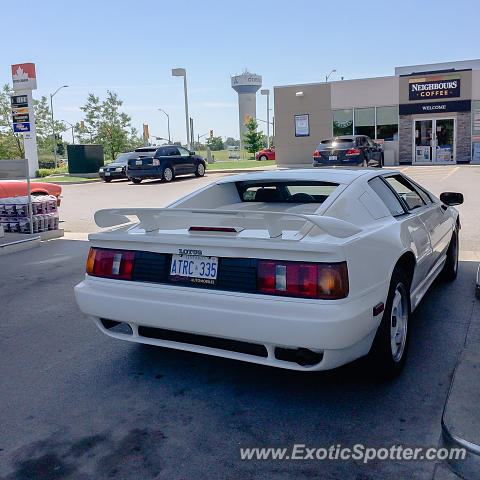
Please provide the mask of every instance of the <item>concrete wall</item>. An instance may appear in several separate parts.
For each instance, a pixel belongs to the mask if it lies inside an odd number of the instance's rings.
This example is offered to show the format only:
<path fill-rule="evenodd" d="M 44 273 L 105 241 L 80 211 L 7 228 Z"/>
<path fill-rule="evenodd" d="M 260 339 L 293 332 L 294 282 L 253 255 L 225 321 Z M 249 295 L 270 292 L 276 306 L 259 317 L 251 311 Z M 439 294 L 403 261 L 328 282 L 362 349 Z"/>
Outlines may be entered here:
<path fill-rule="evenodd" d="M 398 105 L 398 77 L 391 76 L 389 77 L 384 77 L 339 81 L 331 83 L 332 109 L 345 109 L 355 107 L 364 107 Z"/>
<path fill-rule="evenodd" d="M 280 166 L 311 166 L 313 161 L 313 153 L 320 140 L 332 136 L 331 95 L 330 83 L 318 83 L 281 87 L 274 87 L 275 121 L 276 163 Z M 310 135 L 306 137 L 295 137 L 294 114 L 309 114 Z M 303 92 L 303 96 L 297 97 L 296 92 Z"/>

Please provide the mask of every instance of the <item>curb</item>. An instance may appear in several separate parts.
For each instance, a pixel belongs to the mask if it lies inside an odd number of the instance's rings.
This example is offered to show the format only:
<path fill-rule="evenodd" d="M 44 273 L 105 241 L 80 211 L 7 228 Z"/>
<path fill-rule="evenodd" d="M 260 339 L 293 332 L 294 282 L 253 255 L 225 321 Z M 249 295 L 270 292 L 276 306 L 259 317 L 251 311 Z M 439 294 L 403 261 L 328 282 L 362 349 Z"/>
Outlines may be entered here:
<path fill-rule="evenodd" d="M 81 181 L 60 181 L 55 182 L 54 180 L 47 179 L 49 180 L 46 180 L 46 183 L 50 183 L 55 184 L 60 186 L 63 185 L 69 185 L 80 184 L 93 183 L 101 181 L 101 179 L 96 179 Z M 40 179 L 37 181 L 41 181 L 44 179 Z"/>
<path fill-rule="evenodd" d="M 477 344 L 475 344 L 474 349 L 467 347 L 460 353 L 456 364 L 442 414 L 441 425 L 441 446 L 449 449 L 454 448 L 466 449 L 466 459 L 455 459 L 445 460 L 449 469 L 464 480 L 478 480 L 480 469 L 480 445 L 472 441 L 472 437 L 477 441 L 478 434 L 473 434 L 465 424 L 465 420 L 470 424 L 478 423 L 478 417 L 475 413 L 480 395 L 480 389 L 477 382 L 464 381 L 474 375 L 478 375 L 478 361 Z M 469 441 L 463 437 L 470 437 Z M 463 415 L 459 418 L 459 412 Z"/>

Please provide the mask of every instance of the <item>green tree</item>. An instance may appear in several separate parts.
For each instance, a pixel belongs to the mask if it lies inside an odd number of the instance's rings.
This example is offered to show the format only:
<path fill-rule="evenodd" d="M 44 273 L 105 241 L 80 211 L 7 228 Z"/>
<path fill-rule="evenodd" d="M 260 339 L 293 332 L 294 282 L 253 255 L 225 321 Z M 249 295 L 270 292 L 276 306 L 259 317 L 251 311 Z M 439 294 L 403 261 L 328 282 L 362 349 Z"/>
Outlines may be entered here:
<path fill-rule="evenodd" d="M 263 148 L 264 142 L 263 138 L 264 138 L 263 132 L 257 132 L 258 124 L 254 118 L 250 117 L 248 121 L 244 123 L 248 131 L 246 133 L 242 134 L 243 140 L 245 144 L 246 148 L 249 153 L 254 154 Z"/>
<path fill-rule="evenodd" d="M 235 140 L 235 139 L 231 137 L 227 137 L 227 138 L 224 143 L 226 147 L 227 146 L 240 146 L 240 140 Z"/>
<path fill-rule="evenodd" d="M 14 92 L 8 84 L 5 84 L 0 91 L 0 159 L 15 158 L 24 158 L 23 138 L 21 134 L 13 132 L 11 109 L 11 102 L 10 98 Z"/>
<path fill-rule="evenodd" d="M 142 140 L 138 135 L 137 130 L 131 126 L 131 118 L 125 113 L 120 111 L 123 101 L 119 99 L 117 94 L 107 90 L 107 97 L 103 100 L 91 93 L 88 96 L 86 104 L 79 108 L 85 113 L 83 129 L 79 123 L 76 126 L 77 135 L 81 143 L 88 143 L 103 144 L 106 155 L 113 160 L 121 153 L 135 148 L 143 144 Z"/>
<path fill-rule="evenodd" d="M 223 150 L 224 148 L 224 144 L 222 138 L 219 136 L 208 138 L 206 142 L 206 144 L 212 151 L 216 151 Z"/>
<path fill-rule="evenodd" d="M 46 96 L 42 96 L 40 100 L 34 100 L 35 123 L 37 138 L 37 144 L 39 152 L 49 153 L 53 154 L 55 143 L 60 144 L 61 142 L 61 133 L 66 130 L 66 126 L 62 121 L 54 120 L 54 126 L 57 142 L 54 142 L 52 126 L 51 110 Z M 61 155 L 63 154 L 59 152 L 60 147 L 57 145 L 57 152 Z"/>

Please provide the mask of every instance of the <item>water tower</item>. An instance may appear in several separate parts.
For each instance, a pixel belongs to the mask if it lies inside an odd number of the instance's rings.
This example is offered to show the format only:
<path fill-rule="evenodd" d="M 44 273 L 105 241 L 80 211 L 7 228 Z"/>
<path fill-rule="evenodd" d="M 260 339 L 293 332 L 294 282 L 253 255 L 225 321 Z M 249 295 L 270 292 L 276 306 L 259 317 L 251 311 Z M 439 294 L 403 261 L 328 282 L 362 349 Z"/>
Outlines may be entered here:
<path fill-rule="evenodd" d="M 247 131 L 245 124 L 249 117 L 256 118 L 256 92 L 262 87 L 262 77 L 259 75 L 251 73 L 246 70 L 241 74 L 232 76 L 231 79 L 231 86 L 238 94 L 239 120 L 239 130 L 241 143 L 243 143 L 241 135 Z"/>

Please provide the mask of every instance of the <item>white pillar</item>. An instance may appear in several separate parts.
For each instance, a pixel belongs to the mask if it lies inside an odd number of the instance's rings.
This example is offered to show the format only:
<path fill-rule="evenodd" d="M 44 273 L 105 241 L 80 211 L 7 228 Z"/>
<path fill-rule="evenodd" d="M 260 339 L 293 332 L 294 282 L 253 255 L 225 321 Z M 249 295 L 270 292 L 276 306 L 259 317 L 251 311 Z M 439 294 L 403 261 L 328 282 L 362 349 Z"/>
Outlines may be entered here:
<path fill-rule="evenodd" d="M 17 95 L 27 94 L 30 125 L 30 132 L 22 133 L 24 142 L 25 158 L 28 159 L 29 173 L 30 178 L 35 178 L 35 172 L 39 169 L 37 144 L 36 133 L 34 109 L 32 93 L 32 90 L 28 90 L 24 91 L 18 91 L 14 93 Z"/>

